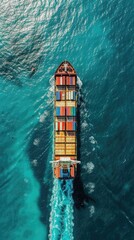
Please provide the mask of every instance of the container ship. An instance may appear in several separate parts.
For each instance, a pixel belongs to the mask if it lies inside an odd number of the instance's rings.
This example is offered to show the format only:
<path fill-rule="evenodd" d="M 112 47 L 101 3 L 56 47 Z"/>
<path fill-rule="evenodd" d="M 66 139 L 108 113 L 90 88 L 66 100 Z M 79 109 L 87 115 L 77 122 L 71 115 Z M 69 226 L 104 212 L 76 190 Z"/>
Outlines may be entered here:
<path fill-rule="evenodd" d="M 63 61 L 57 69 L 55 73 L 54 90 L 54 158 L 51 162 L 53 167 L 53 174 L 55 178 L 62 179 L 66 179 L 75 178 L 77 171 L 77 164 L 81 162 L 77 160 L 77 102 L 78 94 L 77 76 L 76 72 L 73 67 L 68 61 Z"/>

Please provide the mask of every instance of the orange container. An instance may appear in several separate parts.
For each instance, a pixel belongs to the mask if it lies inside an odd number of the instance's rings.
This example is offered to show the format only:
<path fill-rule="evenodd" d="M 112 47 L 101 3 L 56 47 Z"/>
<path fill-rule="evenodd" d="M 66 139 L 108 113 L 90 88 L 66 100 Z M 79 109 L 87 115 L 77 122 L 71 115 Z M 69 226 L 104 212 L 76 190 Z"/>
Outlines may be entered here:
<path fill-rule="evenodd" d="M 60 77 L 56 77 L 56 85 L 60 85 Z"/>
<path fill-rule="evenodd" d="M 72 79 L 73 77 L 73 85 L 75 85 L 75 77 L 73 75 Z"/>
<path fill-rule="evenodd" d="M 71 122 L 66 122 L 66 129 L 68 130 L 72 130 L 73 128 L 73 123 Z"/>
<path fill-rule="evenodd" d="M 62 130 L 65 130 L 65 122 L 62 122 Z"/>
<path fill-rule="evenodd" d="M 70 116 L 71 115 L 71 111 L 70 107 L 67 107 L 67 116 Z"/>
<path fill-rule="evenodd" d="M 65 107 L 61 107 L 60 110 L 60 116 L 65 116 Z"/>
<path fill-rule="evenodd" d="M 74 166 L 72 166 L 71 169 L 71 177 L 74 177 Z"/>
<path fill-rule="evenodd" d="M 68 85 L 68 75 L 66 78 L 66 85 Z"/>

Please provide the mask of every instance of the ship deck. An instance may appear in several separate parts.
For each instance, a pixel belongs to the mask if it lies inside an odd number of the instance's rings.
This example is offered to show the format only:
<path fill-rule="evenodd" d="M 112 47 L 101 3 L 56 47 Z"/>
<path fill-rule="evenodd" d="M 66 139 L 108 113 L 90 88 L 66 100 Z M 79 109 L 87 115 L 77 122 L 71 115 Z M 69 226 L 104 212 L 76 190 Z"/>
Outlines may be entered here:
<path fill-rule="evenodd" d="M 69 62 L 63 62 L 59 67 L 56 72 L 55 75 L 55 83 L 54 106 L 54 163 L 55 161 L 54 170 L 54 175 L 58 178 L 62 177 L 61 176 L 61 167 L 63 168 L 65 173 L 66 173 L 66 169 L 70 168 L 70 177 L 74 177 L 75 175 L 76 166 L 77 156 L 77 77 L 76 73 L 74 69 Z"/>

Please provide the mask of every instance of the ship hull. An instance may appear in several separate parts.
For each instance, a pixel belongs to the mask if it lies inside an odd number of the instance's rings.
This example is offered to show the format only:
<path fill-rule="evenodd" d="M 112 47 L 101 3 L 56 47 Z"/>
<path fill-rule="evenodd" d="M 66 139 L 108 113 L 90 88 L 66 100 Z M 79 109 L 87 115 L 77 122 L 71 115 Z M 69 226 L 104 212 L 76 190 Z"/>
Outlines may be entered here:
<path fill-rule="evenodd" d="M 77 101 L 78 97 L 77 90 L 78 92 L 77 80 L 77 76 L 76 72 L 73 67 L 69 62 L 66 61 L 61 63 L 55 73 L 54 92 L 54 158 L 52 162 L 53 168 L 53 174 L 55 178 L 63 179 L 67 179 L 74 178 L 77 172 L 77 165 L 79 162 L 77 159 Z"/>

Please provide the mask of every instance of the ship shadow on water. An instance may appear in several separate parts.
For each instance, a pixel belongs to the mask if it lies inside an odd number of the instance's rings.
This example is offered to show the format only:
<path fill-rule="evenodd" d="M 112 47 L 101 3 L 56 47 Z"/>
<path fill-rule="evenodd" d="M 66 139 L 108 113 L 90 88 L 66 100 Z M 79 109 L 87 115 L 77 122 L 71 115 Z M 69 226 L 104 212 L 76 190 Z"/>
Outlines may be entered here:
<path fill-rule="evenodd" d="M 81 177 L 81 166 L 79 163 L 77 166 L 77 174 L 74 180 L 73 185 L 74 193 L 73 191 L 73 196 L 74 204 L 77 209 L 84 208 L 88 205 L 89 202 L 95 203 L 96 202 L 90 195 L 86 193 L 84 186 L 83 181 Z M 80 114 L 80 110 L 81 104 L 84 102 L 81 91 L 80 89 L 80 100 L 78 105 L 77 116 L 78 116 L 77 119 L 78 128 L 77 135 L 77 152 L 78 160 L 81 161 L 81 133 Z"/>
<path fill-rule="evenodd" d="M 39 195 L 38 202 L 39 209 L 41 213 L 40 221 L 46 226 L 47 230 L 47 235 L 49 231 L 49 225 L 50 205 L 50 193 L 52 189 L 52 179 L 49 178 L 48 180 L 44 181 L 45 179 L 45 173 L 50 170 L 48 169 L 52 166 L 48 163 L 48 157 L 50 150 L 50 148 L 45 146 L 48 146 L 48 140 L 50 136 L 50 129 L 51 119 L 50 115 L 48 115 L 43 123 L 39 123 L 35 126 L 33 134 L 30 142 L 28 151 L 31 167 L 35 177 L 37 180 L 40 186 L 40 191 Z M 35 139 L 39 139 L 39 143 L 38 145 L 34 145 Z"/>

